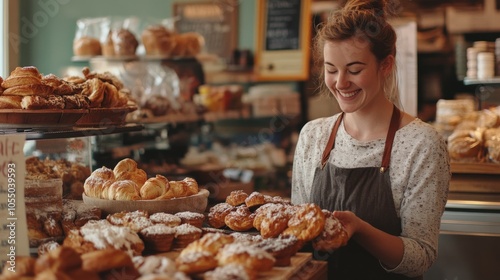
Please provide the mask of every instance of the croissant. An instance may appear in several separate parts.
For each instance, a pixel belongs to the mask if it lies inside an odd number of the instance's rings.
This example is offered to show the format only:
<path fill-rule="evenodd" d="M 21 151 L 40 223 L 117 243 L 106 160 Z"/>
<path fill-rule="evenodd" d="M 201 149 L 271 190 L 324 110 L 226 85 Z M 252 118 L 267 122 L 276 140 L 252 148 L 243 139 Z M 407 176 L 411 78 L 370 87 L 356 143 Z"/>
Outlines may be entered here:
<path fill-rule="evenodd" d="M 199 192 L 198 185 L 197 181 L 194 179 L 190 177 L 187 177 L 182 180 L 186 183 L 187 191 L 186 197 L 187 196 L 188 196 L 196 194 Z"/>
<path fill-rule="evenodd" d="M 21 96 L 4 96 L 0 95 L 0 105 L 0 109 L 21 109 L 21 101 L 23 97 Z M 0 89 L 0 93 L 1 95 L 1 87 Z"/>
<path fill-rule="evenodd" d="M 8 89 L 13 87 L 25 85 L 41 85 L 41 75 L 37 68 L 33 66 L 27 66 L 25 67 L 16 67 L 11 73 L 1 84 L 4 89 Z"/>
<path fill-rule="evenodd" d="M 104 83 L 100 80 L 96 78 L 92 78 L 94 79 L 87 80 L 84 84 L 84 86 L 82 90 L 82 94 L 86 95 L 89 99 L 91 103 L 90 102 L 90 107 L 92 108 L 96 108 L 101 107 L 101 105 L 104 99 L 104 95 L 105 87 Z"/>
<path fill-rule="evenodd" d="M 44 76 L 43 76 L 41 80 L 42 84 L 49 86 L 53 88 L 54 94 L 61 95 L 68 95 L 73 93 L 73 89 L 69 83 L 61 79 L 55 75 L 53 74 L 49 74 Z"/>
<path fill-rule="evenodd" d="M 128 158 L 124 158 L 126 159 L 123 159 L 116 164 L 113 170 L 115 177 L 119 177 L 123 175 L 121 174 L 132 172 L 136 170 L 137 168 L 137 162 L 132 159 Z"/>
<path fill-rule="evenodd" d="M 84 193 L 89 197 L 93 197 L 97 198 L 101 197 L 101 191 L 100 186 L 104 184 L 106 181 L 101 178 L 93 176 L 90 176 L 85 180 L 84 185 Z"/>
<path fill-rule="evenodd" d="M 23 84 L 7 88 L 4 90 L 3 95 L 16 95 L 25 96 L 34 95 L 45 96 L 49 95 L 53 93 L 53 88 L 49 86 L 41 84 L 29 83 L 33 81 L 26 79 Z"/>
<path fill-rule="evenodd" d="M 153 199 L 158 197 L 162 195 L 167 191 L 169 187 L 169 183 L 168 179 L 161 175 L 156 175 L 156 177 L 150 178 L 144 183 L 140 189 L 140 194 L 142 199 Z"/>
<path fill-rule="evenodd" d="M 108 191 L 108 199 L 113 200 L 140 200 L 140 196 L 137 185 L 134 181 L 128 180 L 119 180 L 121 181 L 116 181 L 109 186 Z"/>
<path fill-rule="evenodd" d="M 101 178 L 105 180 L 116 180 L 113 170 L 110 169 L 104 166 L 102 167 L 97 169 L 92 172 L 91 176 Z"/>
<path fill-rule="evenodd" d="M 101 102 L 101 107 L 108 108 L 118 107 L 117 105 L 119 102 L 119 96 L 118 91 L 115 86 L 109 83 L 105 82 L 104 83 L 104 97 L 102 103 Z"/>

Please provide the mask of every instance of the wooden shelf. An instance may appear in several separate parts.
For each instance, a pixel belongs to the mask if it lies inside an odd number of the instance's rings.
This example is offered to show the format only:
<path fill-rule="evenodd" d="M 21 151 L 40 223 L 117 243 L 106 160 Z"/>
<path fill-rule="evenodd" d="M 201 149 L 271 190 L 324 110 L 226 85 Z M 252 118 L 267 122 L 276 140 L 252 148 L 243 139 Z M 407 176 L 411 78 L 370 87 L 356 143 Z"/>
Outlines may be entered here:
<path fill-rule="evenodd" d="M 500 175 L 500 164 L 490 163 L 470 163 L 452 162 L 450 166 L 451 166 L 451 171 L 452 173 L 463 174 L 487 174 Z"/>
<path fill-rule="evenodd" d="M 494 77 L 490 79 L 478 79 L 464 78 L 463 82 L 464 82 L 465 85 L 486 85 L 499 84 L 500 86 L 500 77 Z"/>

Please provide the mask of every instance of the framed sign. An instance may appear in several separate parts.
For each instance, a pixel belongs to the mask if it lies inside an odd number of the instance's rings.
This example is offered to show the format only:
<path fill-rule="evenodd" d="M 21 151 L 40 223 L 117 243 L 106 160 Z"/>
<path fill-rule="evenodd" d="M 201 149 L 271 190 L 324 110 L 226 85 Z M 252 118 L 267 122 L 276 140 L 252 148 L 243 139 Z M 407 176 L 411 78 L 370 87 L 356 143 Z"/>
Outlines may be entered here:
<path fill-rule="evenodd" d="M 309 73 L 309 66 L 311 38 L 311 0 L 257 0 L 257 32 L 255 56 L 255 71 L 258 80 L 304 80 L 308 79 Z"/>
<path fill-rule="evenodd" d="M 178 33 L 193 32 L 198 32 L 204 37 L 205 43 L 205 51 L 209 54 L 213 54 L 225 59 L 230 59 L 234 51 L 237 47 L 238 15 L 238 10 L 239 6 L 238 0 L 223 0 L 219 1 L 205 0 L 206 1 L 173 3 L 173 13 L 176 18 L 175 24 L 175 28 Z"/>

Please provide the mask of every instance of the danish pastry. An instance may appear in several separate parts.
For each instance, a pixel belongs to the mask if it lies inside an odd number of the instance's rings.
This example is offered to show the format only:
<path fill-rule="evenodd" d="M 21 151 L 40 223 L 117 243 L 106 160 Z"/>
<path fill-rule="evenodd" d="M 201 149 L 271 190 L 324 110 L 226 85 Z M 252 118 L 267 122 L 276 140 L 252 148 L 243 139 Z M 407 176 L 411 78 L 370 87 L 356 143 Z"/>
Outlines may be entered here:
<path fill-rule="evenodd" d="M 306 203 L 300 205 L 297 210 L 288 222 L 288 227 L 283 231 L 282 235 L 292 235 L 296 236 L 300 240 L 306 242 L 311 240 L 315 238 L 323 231 L 325 223 L 325 217 L 320 207 L 312 203 Z"/>
<path fill-rule="evenodd" d="M 245 199 L 245 203 L 247 207 L 251 208 L 253 207 L 254 208 L 262 205 L 266 203 L 266 196 L 261 193 L 257 192 L 253 192 Z"/>
<path fill-rule="evenodd" d="M 226 203 L 233 206 L 237 206 L 242 204 L 245 203 L 245 200 L 248 196 L 249 195 L 242 190 L 234 190 L 236 191 L 232 191 L 226 198 Z"/>
<path fill-rule="evenodd" d="M 240 205 L 232 211 L 227 214 L 224 220 L 226 225 L 233 230 L 238 231 L 245 231 L 250 230 L 253 226 L 253 222 L 255 217 L 255 213 L 252 213 L 248 207 L 244 205 Z"/>
<path fill-rule="evenodd" d="M 208 220 L 208 222 L 212 227 L 217 228 L 221 228 L 225 226 L 225 218 L 235 207 L 227 203 L 218 203 L 210 208 L 207 216 Z"/>
<path fill-rule="evenodd" d="M 260 233 L 264 238 L 276 237 L 280 235 L 288 226 L 288 222 L 292 215 L 292 211 L 289 210 L 290 208 L 283 204 L 268 203 L 258 208 L 255 212 L 255 217 L 253 225 Z"/>
<path fill-rule="evenodd" d="M 242 265 L 250 270 L 257 271 L 268 271 L 272 269 L 276 261 L 274 257 L 263 249 L 252 246 L 247 244 L 239 243 L 232 243 L 228 244 L 221 249 L 216 256 L 219 266 L 227 265 L 232 263 L 236 263 Z"/>
<path fill-rule="evenodd" d="M 322 211 L 325 216 L 325 224 L 324 229 L 319 236 L 312 240 L 312 245 L 315 250 L 326 251 L 330 251 L 335 250 L 342 246 L 346 245 L 348 241 L 348 237 L 347 233 L 338 219 L 333 216 L 333 213 L 327 210 L 323 209 Z"/>

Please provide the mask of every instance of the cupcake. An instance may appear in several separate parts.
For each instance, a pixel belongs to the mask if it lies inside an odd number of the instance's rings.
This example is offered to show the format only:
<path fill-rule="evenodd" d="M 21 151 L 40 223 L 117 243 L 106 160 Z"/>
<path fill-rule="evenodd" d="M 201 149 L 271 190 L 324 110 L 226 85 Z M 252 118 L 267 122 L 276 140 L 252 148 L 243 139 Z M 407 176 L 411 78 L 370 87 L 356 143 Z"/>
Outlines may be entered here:
<path fill-rule="evenodd" d="M 175 238 L 173 243 L 173 247 L 176 249 L 180 249 L 184 248 L 192 242 L 196 240 L 200 239 L 202 233 L 201 229 L 197 227 L 187 223 L 178 226 L 174 228 L 175 230 Z"/>
<path fill-rule="evenodd" d="M 140 235 L 144 241 L 146 246 L 146 249 L 150 251 L 161 252 L 165 252 L 169 251 L 172 247 L 173 242 L 175 235 L 176 237 L 176 232 L 175 228 L 167 226 L 163 224 L 156 224 L 151 226 L 147 227 L 140 231 Z"/>
<path fill-rule="evenodd" d="M 205 220 L 205 216 L 203 214 L 194 212 L 186 211 L 182 212 L 179 212 L 174 215 L 178 217 L 181 219 L 181 224 L 188 224 L 192 225 L 201 229 L 204 221 Z"/>
<path fill-rule="evenodd" d="M 151 215 L 150 218 L 151 221 L 156 224 L 164 224 L 168 226 L 173 227 L 177 226 L 181 224 L 181 218 L 172 214 L 162 212 L 158 212 Z"/>

